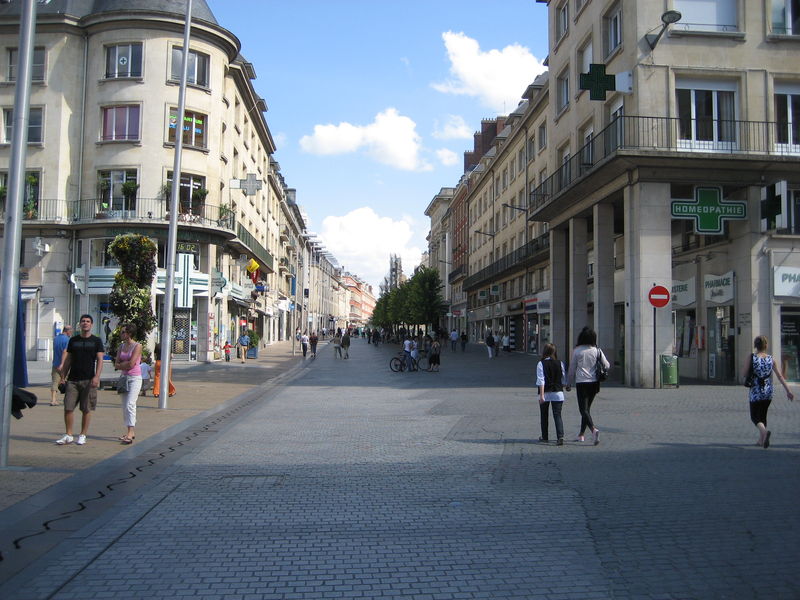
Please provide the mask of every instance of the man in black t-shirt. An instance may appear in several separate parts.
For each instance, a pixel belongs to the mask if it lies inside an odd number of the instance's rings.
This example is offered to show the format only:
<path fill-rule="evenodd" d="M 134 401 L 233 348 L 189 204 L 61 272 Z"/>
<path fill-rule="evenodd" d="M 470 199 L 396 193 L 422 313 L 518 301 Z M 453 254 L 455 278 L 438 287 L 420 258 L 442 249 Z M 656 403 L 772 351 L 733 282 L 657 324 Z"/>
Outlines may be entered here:
<path fill-rule="evenodd" d="M 65 435 L 55 442 L 59 445 L 65 445 L 74 442 L 79 445 L 85 444 L 92 412 L 96 409 L 98 387 L 103 366 L 104 348 L 100 338 L 92 334 L 93 320 L 91 315 L 86 314 L 81 316 L 79 324 L 80 333 L 69 340 L 62 370 L 62 382 L 66 381 L 66 392 L 64 400 L 65 416 Z M 79 406 L 82 413 L 81 432 L 74 441 L 73 435 L 74 411 Z"/>

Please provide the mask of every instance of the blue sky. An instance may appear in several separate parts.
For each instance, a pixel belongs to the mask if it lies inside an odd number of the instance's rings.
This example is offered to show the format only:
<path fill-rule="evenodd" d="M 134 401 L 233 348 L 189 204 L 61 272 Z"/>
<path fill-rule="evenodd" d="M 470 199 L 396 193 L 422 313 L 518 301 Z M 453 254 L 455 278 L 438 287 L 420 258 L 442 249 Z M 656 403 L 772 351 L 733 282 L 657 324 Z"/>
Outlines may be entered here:
<path fill-rule="evenodd" d="M 278 148 L 275 156 L 288 185 L 297 189 L 298 202 L 309 215 L 309 229 L 317 234 L 342 265 L 376 287 L 388 270 L 389 253 L 400 254 L 407 274 L 419 261 L 430 225 L 423 212 L 441 187 L 454 187 L 463 173 L 463 152 L 472 149 L 472 135 L 482 120 L 513 111 L 526 87 L 545 68 L 540 65 L 547 53 L 546 5 L 530 0 L 504 0 L 490 3 L 470 0 L 304 0 L 292 2 L 275 0 L 207 0 L 219 23 L 240 37 L 243 55 L 256 67 L 255 87 L 269 107 L 266 117 Z"/>

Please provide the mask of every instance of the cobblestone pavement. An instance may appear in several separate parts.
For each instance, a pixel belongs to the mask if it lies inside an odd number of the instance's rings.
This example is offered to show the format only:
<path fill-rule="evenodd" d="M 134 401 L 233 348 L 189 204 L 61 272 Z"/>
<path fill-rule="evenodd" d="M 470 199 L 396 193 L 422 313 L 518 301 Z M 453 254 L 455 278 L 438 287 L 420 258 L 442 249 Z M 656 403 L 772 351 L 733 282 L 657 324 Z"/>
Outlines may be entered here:
<path fill-rule="evenodd" d="M 0 567 L 3 599 L 196 598 L 233 600 L 258 599 L 407 598 L 418 600 L 494 599 L 720 599 L 800 597 L 800 406 L 788 402 L 780 390 L 770 411 L 771 448 L 757 448 L 743 387 L 687 386 L 670 390 L 640 390 L 605 386 L 592 410 L 601 433 L 600 444 L 539 444 L 538 408 L 531 390 L 533 364 L 529 357 L 515 355 L 489 360 L 481 348 L 443 356 L 442 373 L 390 373 L 387 362 L 397 347 L 374 348 L 357 339 L 348 361 L 335 360 L 329 347 L 297 377 L 209 424 L 173 453 L 176 458 L 148 477 L 145 454 L 118 469 L 141 474 L 106 491 L 120 499 L 84 518 L 79 510 L 62 541 L 12 577 Z M 573 391 L 563 409 L 569 441 L 580 424 Z M 83 496 L 91 498 L 101 482 L 87 481 Z"/>

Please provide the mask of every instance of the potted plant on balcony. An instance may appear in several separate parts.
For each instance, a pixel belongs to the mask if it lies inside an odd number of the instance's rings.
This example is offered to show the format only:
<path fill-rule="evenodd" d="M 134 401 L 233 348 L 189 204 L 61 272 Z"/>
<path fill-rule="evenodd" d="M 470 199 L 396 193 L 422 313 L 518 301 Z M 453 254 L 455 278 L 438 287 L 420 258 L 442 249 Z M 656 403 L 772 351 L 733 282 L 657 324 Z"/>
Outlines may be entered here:
<path fill-rule="evenodd" d="M 223 204 L 219 206 L 219 225 L 224 226 L 231 229 L 233 228 L 233 218 L 234 212 L 232 208 L 229 204 Z"/>
<path fill-rule="evenodd" d="M 121 190 L 124 200 L 124 206 L 125 210 L 135 210 L 136 198 L 137 193 L 140 186 L 135 180 L 127 180 L 121 184 Z"/>
<path fill-rule="evenodd" d="M 191 200 L 191 211 L 194 215 L 198 216 L 202 214 L 203 206 L 205 202 L 205 199 L 209 192 L 206 188 L 198 188 L 193 190 Z"/>

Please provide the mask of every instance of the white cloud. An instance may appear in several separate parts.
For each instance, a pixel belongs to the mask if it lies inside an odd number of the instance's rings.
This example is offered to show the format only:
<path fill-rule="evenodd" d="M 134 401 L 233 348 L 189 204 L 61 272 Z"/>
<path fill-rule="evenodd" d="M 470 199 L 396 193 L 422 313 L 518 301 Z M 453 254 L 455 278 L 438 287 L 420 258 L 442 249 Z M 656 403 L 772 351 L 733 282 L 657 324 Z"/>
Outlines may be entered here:
<path fill-rule="evenodd" d="M 444 82 L 432 84 L 433 88 L 443 93 L 462 95 L 477 96 L 483 104 L 499 112 L 506 112 L 514 109 L 526 87 L 535 77 L 546 69 L 527 48 L 518 44 L 509 45 L 501 50 L 493 49 L 485 52 L 480 49 L 479 43 L 462 32 L 456 33 L 449 31 L 441 34 L 451 63 L 450 72 L 451 78 Z"/>
<path fill-rule="evenodd" d="M 326 246 L 345 269 L 359 276 L 374 286 L 373 291 L 377 297 L 379 291 L 378 286 L 388 271 L 390 254 L 397 254 L 401 256 L 404 272 L 410 274 L 419 262 L 422 253 L 421 249 L 413 245 L 414 227 L 411 219 L 395 220 L 389 217 L 380 217 L 371 207 L 363 207 L 354 210 L 343 216 L 329 216 L 323 219 L 320 236 Z"/>
<path fill-rule="evenodd" d="M 448 119 L 441 128 L 436 120 L 434 131 L 432 135 L 434 138 L 446 140 L 455 139 L 471 139 L 473 136 L 473 130 L 467 124 L 463 117 L 456 115 L 448 115 Z"/>
<path fill-rule="evenodd" d="M 452 166 L 458 164 L 459 160 L 458 155 L 454 152 L 445 148 L 443 148 L 436 151 L 436 154 L 440 162 L 445 166 Z"/>
<path fill-rule="evenodd" d="M 300 146 L 306 152 L 319 155 L 329 155 L 348 154 L 363 150 L 378 162 L 401 170 L 414 171 L 428 171 L 433 168 L 421 158 L 421 139 L 416 130 L 416 123 L 408 117 L 399 114 L 395 108 L 388 108 L 377 115 L 370 125 L 355 125 L 345 122 L 337 124 L 315 125 L 313 135 L 303 136 L 300 140 Z"/>

